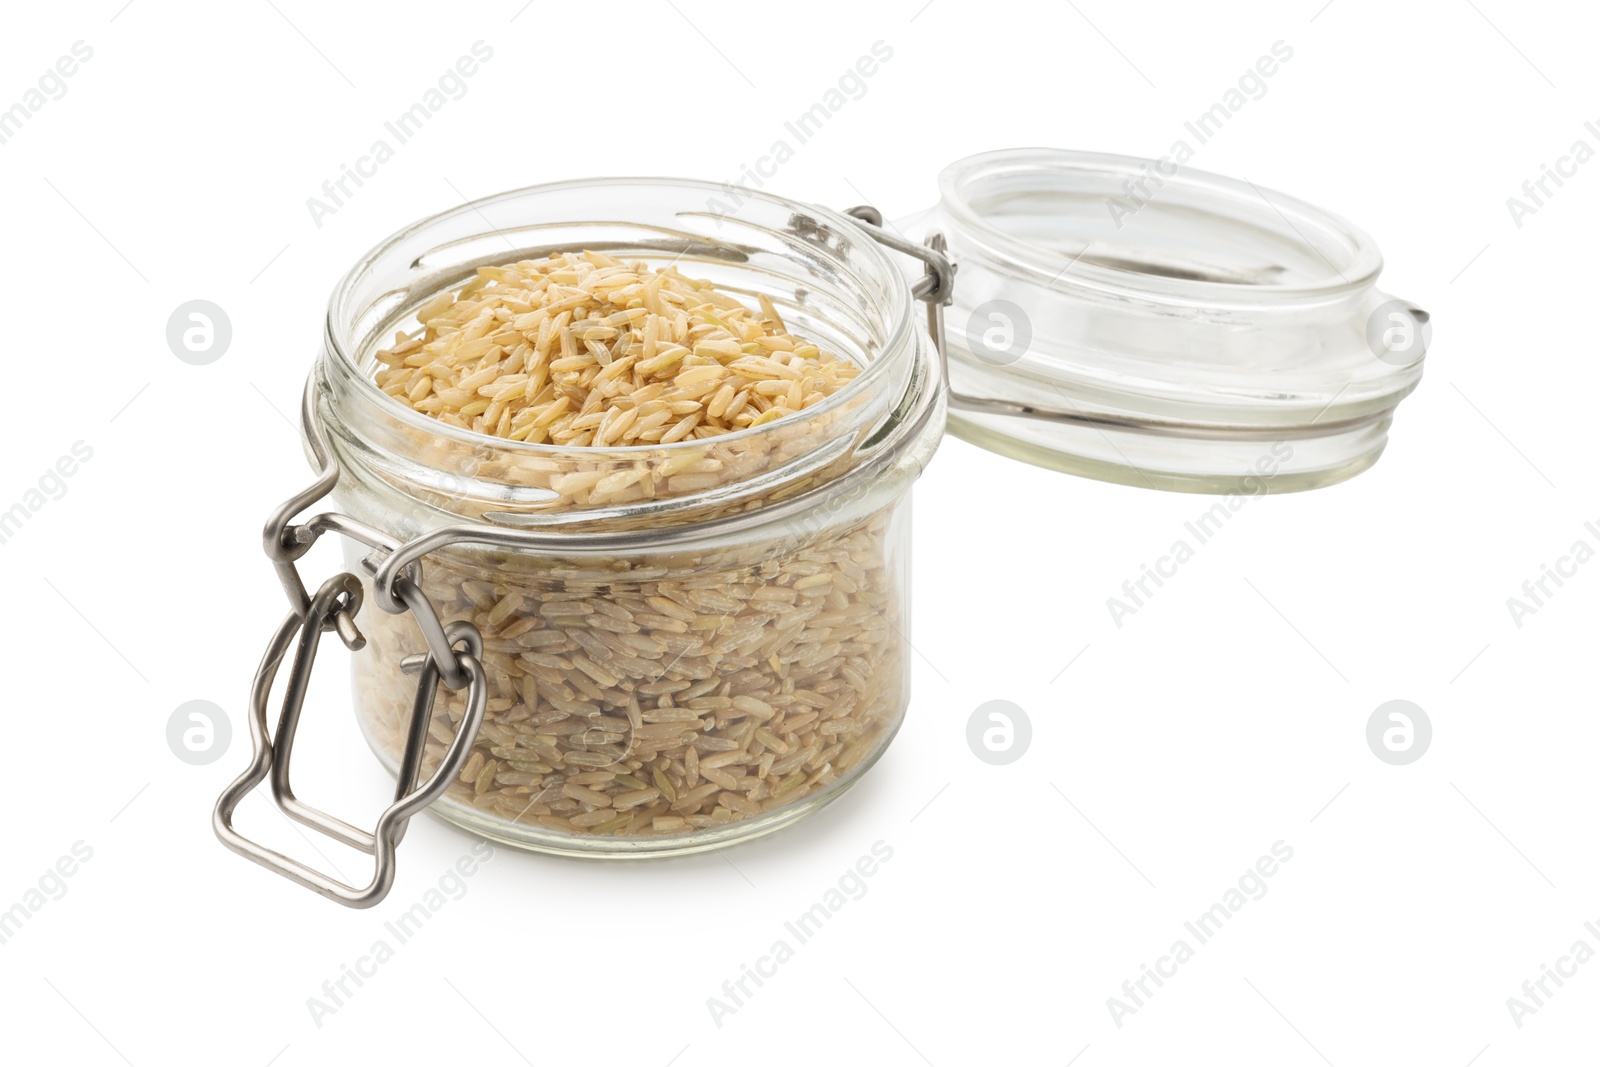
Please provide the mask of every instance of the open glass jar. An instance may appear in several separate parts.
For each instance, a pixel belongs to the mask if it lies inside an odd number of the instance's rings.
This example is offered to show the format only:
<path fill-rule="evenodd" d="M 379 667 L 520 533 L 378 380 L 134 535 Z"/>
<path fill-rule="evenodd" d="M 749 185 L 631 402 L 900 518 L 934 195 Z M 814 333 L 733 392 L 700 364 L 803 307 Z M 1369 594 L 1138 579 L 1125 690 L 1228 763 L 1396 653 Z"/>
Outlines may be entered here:
<path fill-rule="evenodd" d="M 420 799 L 444 817 L 498 841 L 544 851 L 612 857 L 693 852 L 768 832 L 826 804 L 879 757 L 907 708 L 909 490 L 944 432 L 941 369 L 899 267 L 857 219 L 764 196 L 727 219 L 696 210 L 718 186 L 674 180 L 592 180 L 529 188 L 441 214 L 397 234 L 356 266 L 336 290 L 302 416 L 309 453 L 324 478 L 273 517 L 267 541 L 295 604 L 264 664 L 253 708 L 259 758 L 219 806 L 217 829 L 230 846 L 348 904 L 374 903 L 392 876 L 392 843 Z M 793 331 L 860 368 L 842 389 L 796 415 L 715 437 L 624 447 L 566 447 L 506 440 L 447 425 L 398 403 L 374 384 L 374 352 L 435 294 L 462 286 L 481 266 L 588 249 L 709 280 L 719 291 L 752 303 L 766 297 Z M 355 659 L 355 708 L 371 746 L 399 779 L 394 816 L 372 836 L 299 804 L 288 785 L 286 748 L 275 759 L 265 733 L 266 695 L 294 632 L 300 641 L 277 743 L 290 745 L 317 637 L 328 629 L 365 648 Z M 365 889 L 341 885 L 242 839 L 230 828 L 231 806 L 269 767 L 278 800 L 289 814 L 379 856 L 378 879 Z M 292 563 L 325 529 L 347 534 L 349 573 L 319 598 L 301 588 Z M 289 521 L 329 489 L 341 513 Z"/>
<path fill-rule="evenodd" d="M 943 435 L 947 405 L 957 432 L 994 451 L 1058 469 L 1150 487 L 1233 494 L 1316 487 L 1364 470 L 1381 452 L 1394 407 L 1417 384 L 1428 317 L 1377 292 L 1378 252 L 1363 234 L 1332 216 L 1249 185 L 1122 158 L 1026 149 L 965 159 L 943 173 L 939 206 L 889 228 L 871 207 L 840 213 L 744 189 L 729 213 L 724 186 L 683 179 L 595 179 L 533 187 L 454 208 L 395 234 L 356 265 L 335 290 L 301 415 L 316 481 L 270 517 L 263 542 L 291 602 L 256 675 L 251 700 L 252 764 L 219 798 L 213 826 L 227 848 L 354 908 L 381 901 L 395 878 L 395 850 L 411 817 L 425 808 L 490 839 L 534 850 L 597 857 L 672 855 L 721 846 L 772 831 L 826 804 L 873 764 L 899 727 L 908 706 L 910 490 Z M 492 269 L 557 253 L 593 253 L 698 277 L 746 306 L 760 302 L 800 337 L 854 364 L 842 388 L 787 415 L 714 436 L 620 446 L 530 444 L 432 419 L 378 387 L 380 353 L 391 334 L 412 332 L 436 300 Z M 355 651 L 355 710 L 368 742 L 397 779 L 394 801 L 368 833 L 297 800 L 289 778 L 292 747 L 319 641 L 330 632 Z M 375 857 L 372 882 L 349 886 L 241 836 L 231 825 L 237 803 L 264 779 L 287 816 Z M 344 538 L 348 570 L 309 590 L 295 564 L 324 533 Z M 1128 217 L 1108 203 L 1154 166 L 1167 180 Z M 276 728 L 268 730 L 268 703 L 285 659 L 291 660 Z M 330 495 L 340 510 L 301 516 Z"/>

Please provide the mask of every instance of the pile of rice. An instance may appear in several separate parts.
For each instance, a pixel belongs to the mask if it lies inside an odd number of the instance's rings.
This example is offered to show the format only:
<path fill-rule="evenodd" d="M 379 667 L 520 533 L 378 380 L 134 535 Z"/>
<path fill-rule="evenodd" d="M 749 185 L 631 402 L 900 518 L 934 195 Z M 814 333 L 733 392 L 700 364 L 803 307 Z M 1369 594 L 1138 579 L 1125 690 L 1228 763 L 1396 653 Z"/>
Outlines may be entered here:
<path fill-rule="evenodd" d="M 442 292 L 417 311 L 423 329 L 378 352 L 377 384 L 389 395 L 447 424 L 511 440 L 579 447 L 664 444 L 719 435 L 758 426 L 812 406 L 850 382 L 858 367 L 788 333 L 773 304 L 763 294 L 758 312 L 703 281 L 687 278 L 671 266 L 656 272 L 640 261 L 626 265 L 595 251 L 479 269 L 477 278 L 460 290 Z"/>

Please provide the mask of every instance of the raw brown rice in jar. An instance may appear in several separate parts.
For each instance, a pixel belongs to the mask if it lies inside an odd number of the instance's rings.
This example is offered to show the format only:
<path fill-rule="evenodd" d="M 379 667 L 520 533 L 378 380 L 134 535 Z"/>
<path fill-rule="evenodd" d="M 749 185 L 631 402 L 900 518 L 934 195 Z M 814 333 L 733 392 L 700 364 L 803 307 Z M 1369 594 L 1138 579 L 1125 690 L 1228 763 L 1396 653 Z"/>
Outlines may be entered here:
<path fill-rule="evenodd" d="M 940 371 L 900 265 L 851 218 L 757 193 L 728 217 L 705 210 L 721 187 L 692 181 L 620 179 L 562 183 L 518 191 L 446 212 L 399 233 L 366 257 L 335 290 L 308 408 L 341 471 L 333 499 L 348 516 L 402 542 L 448 528 L 519 532 L 516 546 L 455 540 L 421 556 L 421 588 L 444 622 L 469 621 L 482 633 L 487 706 L 470 755 L 433 811 L 493 840 L 543 851 L 607 857 L 693 852 L 770 832 L 827 803 L 874 763 L 898 728 L 908 703 L 909 491 L 944 429 Z M 412 615 L 382 611 L 367 547 L 347 540 L 350 573 L 367 576 L 357 625 L 368 646 L 354 657 L 355 710 L 371 746 L 391 772 L 399 772 L 418 680 L 400 664 L 425 648 Z M 439 686 L 420 774 L 432 775 L 463 716 L 466 694 Z"/>

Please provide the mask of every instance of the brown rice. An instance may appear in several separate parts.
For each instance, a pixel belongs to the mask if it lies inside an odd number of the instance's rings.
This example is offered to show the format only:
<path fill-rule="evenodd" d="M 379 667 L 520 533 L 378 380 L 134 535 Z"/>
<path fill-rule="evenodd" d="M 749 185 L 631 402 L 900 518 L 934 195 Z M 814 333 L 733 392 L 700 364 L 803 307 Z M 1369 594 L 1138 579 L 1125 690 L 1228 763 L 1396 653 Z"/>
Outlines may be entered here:
<path fill-rule="evenodd" d="M 442 804 L 469 808 L 508 827 L 561 836 L 675 837 L 763 815 L 820 793 L 874 756 L 903 712 L 902 559 L 890 549 L 901 510 L 894 505 L 866 513 L 846 512 L 785 536 L 698 553 L 661 551 L 603 560 L 456 548 L 427 557 L 423 586 L 445 620 L 470 619 L 484 634 L 488 710 L 471 756 Z M 848 383 L 858 368 L 789 333 L 769 300 L 756 311 L 703 282 L 588 252 L 483 269 L 465 288 L 429 299 L 418 312 L 423 329 L 377 354 L 376 382 L 397 401 L 457 427 L 509 439 L 576 449 L 665 444 L 715 438 L 780 419 L 794 419 Z M 369 738 L 392 767 L 398 764 L 416 682 L 396 665 L 420 646 L 413 622 L 368 607 L 358 621 L 374 648 L 359 658 L 358 709 Z M 603 468 L 574 483 L 570 469 L 545 473 L 562 509 L 670 490 L 656 482 L 711 463 L 712 485 L 750 453 L 693 449 L 694 461 L 669 472 Z M 424 773 L 432 773 L 463 713 L 462 695 L 441 691 L 431 725 Z"/>

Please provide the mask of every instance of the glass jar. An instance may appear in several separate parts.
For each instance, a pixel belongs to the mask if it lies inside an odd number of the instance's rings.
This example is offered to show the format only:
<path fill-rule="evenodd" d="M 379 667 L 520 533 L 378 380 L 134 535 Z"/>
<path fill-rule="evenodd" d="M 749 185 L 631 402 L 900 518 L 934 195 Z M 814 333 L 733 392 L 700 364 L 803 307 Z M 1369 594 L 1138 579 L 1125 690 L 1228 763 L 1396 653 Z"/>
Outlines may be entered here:
<path fill-rule="evenodd" d="M 356 265 L 335 290 L 302 417 L 308 450 L 341 513 L 268 533 L 292 557 L 326 528 L 344 533 L 351 581 L 325 602 L 323 626 L 368 646 L 353 659 L 358 721 L 379 758 L 401 779 L 397 802 L 431 779 L 438 814 L 493 840 L 542 851 L 610 857 L 688 853 L 767 833 L 825 805 L 874 763 L 899 727 L 908 702 L 909 490 L 942 436 L 945 413 L 940 369 L 902 273 L 858 220 L 762 194 L 727 218 L 703 210 L 721 187 L 692 181 L 624 179 L 569 182 L 526 189 L 439 214 L 393 236 Z M 769 298 L 793 333 L 862 368 L 844 387 L 800 413 L 744 430 L 664 445 L 569 447 L 507 440 L 457 428 L 398 403 L 375 384 L 375 352 L 435 294 L 461 287 L 482 266 L 588 249 L 701 278 L 750 304 Z M 444 684 L 428 715 L 415 714 L 435 687 L 416 655 L 438 647 L 425 633 L 430 605 L 458 655 L 474 654 L 482 680 Z M 315 879 L 291 874 L 340 899 L 360 893 Z M 284 521 L 311 502 L 304 493 L 276 517 Z M 338 824 L 359 848 L 375 837 Z M 265 692 L 255 702 L 263 731 Z"/>
<path fill-rule="evenodd" d="M 872 765 L 901 724 L 908 703 L 910 491 L 946 426 L 992 451 L 1063 471 L 1154 488 L 1247 495 L 1328 485 L 1371 466 L 1383 448 L 1395 407 L 1418 383 L 1429 334 L 1427 314 L 1376 290 L 1381 261 L 1371 240 L 1343 220 L 1277 193 L 1158 161 L 1028 148 L 973 157 L 945 169 L 937 206 L 889 228 L 871 207 L 842 213 L 692 179 L 596 179 L 533 187 L 461 206 L 399 232 L 359 262 L 336 288 L 300 416 L 317 481 L 272 514 L 263 542 L 291 602 L 256 675 L 251 698 L 252 765 L 219 798 L 213 825 L 227 847 L 336 901 L 361 908 L 381 900 L 395 877 L 395 850 L 410 818 L 426 808 L 489 839 L 540 851 L 598 857 L 668 855 L 714 848 L 769 832 L 825 805 Z M 529 444 L 455 427 L 396 401 L 377 386 L 378 352 L 436 299 L 505 263 L 582 250 L 681 270 L 750 305 L 769 300 L 793 333 L 856 365 L 849 384 L 801 411 L 719 436 L 619 448 Z M 396 778 L 395 800 L 369 833 L 297 801 L 288 776 L 294 738 L 319 641 L 332 632 L 354 651 L 355 712 L 370 745 Z M 230 824 L 239 800 L 267 779 L 285 815 L 376 857 L 371 884 L 349 886 L 240 836 Z M 323 533 L 344 538 L 348 569 L 308 591 L 295 564 Z M 276 730 L 266 724 L 273 685 L 293 648 Z M 301 516 L 330 494 L 340 510 Z M 489 322 L 467 342 L 494 343 Z"/>

